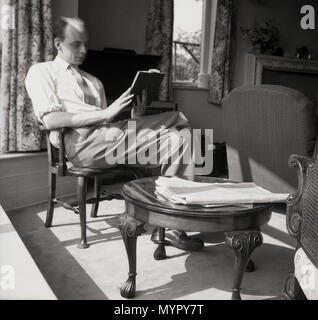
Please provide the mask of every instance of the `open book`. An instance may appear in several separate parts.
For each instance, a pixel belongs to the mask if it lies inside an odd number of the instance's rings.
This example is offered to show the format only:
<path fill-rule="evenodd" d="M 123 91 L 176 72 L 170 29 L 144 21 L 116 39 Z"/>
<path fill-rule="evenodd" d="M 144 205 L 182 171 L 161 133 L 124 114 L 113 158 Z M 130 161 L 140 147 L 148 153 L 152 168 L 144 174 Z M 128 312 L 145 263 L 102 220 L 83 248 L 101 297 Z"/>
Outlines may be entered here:
<path fill-rule="evenodd" d="M 131 93 L 136 95 L 141 94 L 143 89 L 147 89 L 148 96 L 150 97 L 154 97 L 158 94 L 161 83 L 165 75 L 158 70 L 156 69 L 151 69 L 147 71 L 139 71 L 137 72 L 132 84 L 132 88 Z"/>
<path fill-rule="evenodd" d="M 147 96 L 146 107 L 152 112 L 154 108 L 152 103 L 158 99 L 160 85 L 165 75 L 156 69 L 150 69 L 147 71 L 137 71 L 137 72 L 131 86 L 131 93 L 135 95 L 134 99 L 134 103 L 138 105 L 138 101 L 136 98 L 138 94 L 142 100 L 142 93 L 143 89 L 147 89 Z M 126 108 L 115 117 L 113 118 L 112 122 L 114 122 L 129 119 L 131 118 L 131 110 L 134 104 L 130 104 Z M 170 110 L 165 111 L 172 111 L 170 107 Z M 164 111 L 162 110 L 155 110 L 158 111 Z"/>

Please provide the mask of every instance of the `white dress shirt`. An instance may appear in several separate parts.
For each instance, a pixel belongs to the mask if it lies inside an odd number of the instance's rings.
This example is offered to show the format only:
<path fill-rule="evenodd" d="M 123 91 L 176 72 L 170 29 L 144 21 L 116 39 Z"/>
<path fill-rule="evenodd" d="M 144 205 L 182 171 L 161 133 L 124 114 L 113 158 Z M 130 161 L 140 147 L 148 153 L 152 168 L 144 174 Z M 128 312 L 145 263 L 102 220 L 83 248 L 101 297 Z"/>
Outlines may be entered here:
<path fill-rule="evenodd" d="M 103 86 L 100 80 L 93 76 L 81 70 L 78 70 L 86 82 L 92 95 L 94 96 L 96 102 L 95 106 L 88 104 L 84 102 L 84 93 L 70 68 L 69 63 L 57 55 L 53 61 L 39 63 L 32 66 L 28 72 L 25 81 L 27 91 L 32 101 L 34 111 L 40 123 L 43 123 L 42 119 L 44 115 L 52 112 L 61 111 L 72 113 L 80 113 L 101 110 L 107 108 L 107 103 Z M 50 136 L 50 140 L 56 147 L 58 143 L 57 132 L 52 131 Z"/>

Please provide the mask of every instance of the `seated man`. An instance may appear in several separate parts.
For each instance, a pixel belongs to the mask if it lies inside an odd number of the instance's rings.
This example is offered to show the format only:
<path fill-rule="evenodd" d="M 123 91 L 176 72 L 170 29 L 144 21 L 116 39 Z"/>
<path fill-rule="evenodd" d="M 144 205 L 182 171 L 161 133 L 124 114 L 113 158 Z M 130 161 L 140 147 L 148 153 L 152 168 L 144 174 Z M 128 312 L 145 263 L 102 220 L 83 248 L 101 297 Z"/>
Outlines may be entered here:
<path fill-rule="evenodd" d="M 112 122 L 113 118 L 132 102 L 133 96 L 130 92 L 130 88 L 108 107 L 102 83 L 95 77 L 79 69 L 79 65 L 84 61 L 87 51 L 88 35 L 83 21 L 78 18 L 68 18 L 62 17 L 55 25 L 54 44 L 58 54 L 53 61 L 36 64 L 30 68 L 25 81 L 27 91 L 32 101 L 35 113 L 40 122 L 48 129 L 52 130 L 50 136 L 51 143 L 57 147 L 58 137 L 54 129 L 62 127 L 69 127 L 73 129 L 65 134 L 65 147 L 68 158 L 74 165 L 83 167 L 104 168 L 126 163 L 140 165 L 145 165 L 145 163 L 139 163 L 141 158 L 149 160 L 147 165 L 157 164 L 161 169 L 161 174 L 168 176 L 194 176 L 194 157 L 190 141 L 183 140 L 181 146 L 179 140 L 184 137 L 179 134 L 183 128 L 190 130 L 188 121 L 182 113 L 176 112 L 169 112 L 162 114 L 142 117 L 145 110 L 144 101 L 132 109 L 133 120 L 128 120 Z M 165 234 L 167 243 L 186 250 L 198 250 L 204 247 L 201 239 L 188 237 L 183 231 L 171 230 Z M 155 228 L 152 237 L 153 242 L 158 242 L 158 233 Z M 182 155 L 189 154 L 190 149 L 190 160 L 181 162 Z M 145 149 L 149 151 L 147 158 Z M 113 156 L 116 150 L 118 155 Z"/>

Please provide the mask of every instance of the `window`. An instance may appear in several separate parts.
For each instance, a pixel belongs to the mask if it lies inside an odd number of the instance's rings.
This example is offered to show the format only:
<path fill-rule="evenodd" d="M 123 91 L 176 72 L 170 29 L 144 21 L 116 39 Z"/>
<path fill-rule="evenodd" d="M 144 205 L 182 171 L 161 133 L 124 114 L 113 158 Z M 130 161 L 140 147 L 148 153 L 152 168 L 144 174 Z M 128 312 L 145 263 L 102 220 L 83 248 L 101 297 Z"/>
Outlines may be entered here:
<path fill-rule="evenodd" d="M 174 0 L 174 18 L 173 53 L 173 83 L 203 87 L 207 87 L 209 70 L 211 65 L 211 56 L 213 41 L 214 28 L 216 5 L 217 0 Z"/>
<path fill-rule="evenodd" d="M 191 83 L 196 82 L 199 73 L 200 61 L 201 40 L 202 18 L 203 0 L 174 0 L 174 24 L 173 47 L 173 78 L 175 82 L 182 82 Z"/>

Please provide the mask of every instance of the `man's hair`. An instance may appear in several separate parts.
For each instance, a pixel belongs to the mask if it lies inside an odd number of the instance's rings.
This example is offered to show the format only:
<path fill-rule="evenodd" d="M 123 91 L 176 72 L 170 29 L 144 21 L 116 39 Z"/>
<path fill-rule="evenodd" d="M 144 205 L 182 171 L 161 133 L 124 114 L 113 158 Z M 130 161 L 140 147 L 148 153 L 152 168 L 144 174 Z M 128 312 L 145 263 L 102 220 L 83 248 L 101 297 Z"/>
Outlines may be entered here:
<path fill-rule="evenodd" d="M 53 31 L 54 38 L 58 38 L 62 40 L 62 42 L 65 38 L 65 30 L 67 25 L 70 25 L 79 31 L 84 31 L 86 30 L 85 23 L 83 20 L 77 17 L 70 17 L 72 18 L 61 16 L 56 22 L 54 26 Z"/>

